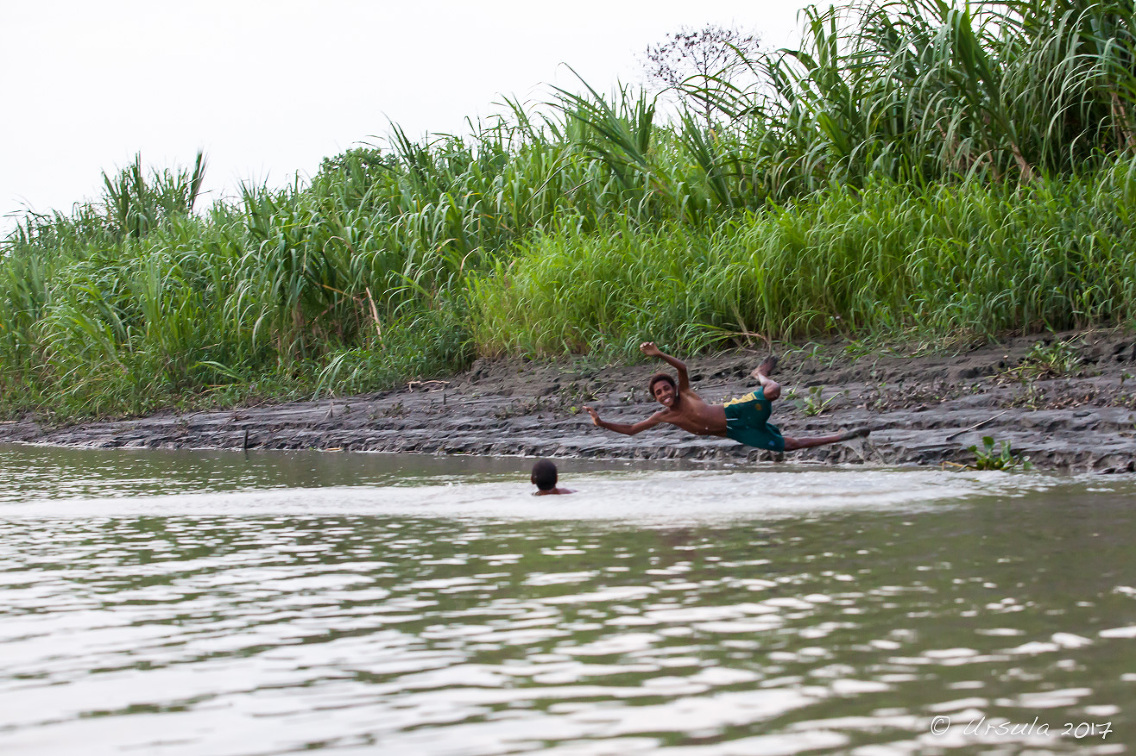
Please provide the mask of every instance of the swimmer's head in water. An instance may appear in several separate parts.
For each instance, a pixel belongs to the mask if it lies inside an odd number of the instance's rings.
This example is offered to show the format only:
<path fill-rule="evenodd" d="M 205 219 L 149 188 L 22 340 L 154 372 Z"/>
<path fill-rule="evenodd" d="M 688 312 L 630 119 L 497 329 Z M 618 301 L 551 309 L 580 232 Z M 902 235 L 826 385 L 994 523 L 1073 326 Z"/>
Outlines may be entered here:
<path fill-rule="evenodd" d="M 653 398 L 666 407 L 671 408 L 677 406 L 679 399 L 679 395 L 677 391 L 677 386 L 673 378 L 668 373 L 657 373 L 650 378 L 648 385 L 649 391 Z"/>
<path fill-rule="evenodd" d="M 537 486 L 539 490 L 546 491 L 553 490 L 556 486 L 558 478 L 558 474 L 556 466 L 552 461 L 545 459 L 540 459 L 533 465 L 531 476 L 531 482 Z"/>

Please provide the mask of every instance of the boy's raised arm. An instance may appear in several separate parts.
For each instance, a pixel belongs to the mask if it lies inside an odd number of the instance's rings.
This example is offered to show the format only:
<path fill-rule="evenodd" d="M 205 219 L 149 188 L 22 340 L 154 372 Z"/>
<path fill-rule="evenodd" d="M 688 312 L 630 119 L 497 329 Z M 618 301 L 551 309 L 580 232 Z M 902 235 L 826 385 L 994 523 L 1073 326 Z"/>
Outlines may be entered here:
<path fill-rule="evenodd" d="M 675 368 L 678 374 L 678 390 L 681 391 L 689 389 L 689 380 L 685 363 L 678 359 L 665 353 L 658 349 L 654 342 L 645 342 L 641 344 L 640 349 L 644 355 L 651 357 L 657 357 L 663 360 Z"/>

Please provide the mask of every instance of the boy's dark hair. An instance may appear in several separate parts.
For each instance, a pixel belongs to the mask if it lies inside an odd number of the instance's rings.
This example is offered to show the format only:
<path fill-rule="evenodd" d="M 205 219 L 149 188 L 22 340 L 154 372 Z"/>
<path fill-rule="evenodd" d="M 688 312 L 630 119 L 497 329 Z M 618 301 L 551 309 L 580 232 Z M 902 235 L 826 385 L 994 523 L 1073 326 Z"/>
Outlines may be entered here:
<path fill-rule="evenodd" d="M 677 393 L 677 385 L 674 379 L 668 374 L 664 372 L 654 374 L 649 380 L 648 385 L 649 392 L 653 398 L 654 396 L 654 385 L 660 381 L 667 381 Z"/>
<path fill-rule="evenodd" d="M 556 466 L 551 460 L 541 459 L 533 465 L 531 477 L 531 481 L 542 491 L 555 489 L 558 478 L 558 474 Z"/>

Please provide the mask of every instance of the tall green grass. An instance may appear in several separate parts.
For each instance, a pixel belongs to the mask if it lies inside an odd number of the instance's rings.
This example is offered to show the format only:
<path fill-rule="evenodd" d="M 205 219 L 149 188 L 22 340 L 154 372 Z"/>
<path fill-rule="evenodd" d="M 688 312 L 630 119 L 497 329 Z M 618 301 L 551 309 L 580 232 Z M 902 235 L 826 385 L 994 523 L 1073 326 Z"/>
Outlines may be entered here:
<path fill-rule="evenodd" d="M 689 92 L 716 107 L 742 136 L 733 156 L 771 196 L 784 200 L 835 182 L 858 184 L 871 176 L 923 183 L 977 176 L 996 181 L 1029 181 L 1043 174 L 1076 172 L 1102 155 L 1133 148 L 1136 10 L 1129 0 L 1018 0 L 961 4 L 930 0 L 882 0 L 834 7 L 824 11 L 809 7 L 801 45 L 749 63 L 771 86 L 742 92 L 721 81 L 692 85 Z"/>
<path fill-rule="evenodd" d="M 860 190 L 838 185 L 790 206 L 766 209 L 706 230 L 674 225 L 638 230 L 624 223 L 597 235 L 569 231 L 541 236 L 528 241 L 514 258 L 469 281 L 473 337 L 483 354 L 589 352 L 633 354 L 638 342 L 652 337 L 694 352 L 726 339 L 791 339 L 820 334 L 878 334 L 895 338 L 972 339 L 1014 330 L 1060 329 L 1129 321 L 1136 315 L 1136 230 L 1130 223 L 1136 191 L 1136 162 L 1126 161 L 1079 179 L 1039 180 L 1023 186 L 993 185 L 975 180 L 952 186 L 932 186 L 919 191 L 890 180 L 873 181 Z"/>
<path fill-rule="evenodd" d="M 1132 317 L 1132 238 L 1136 21 L 1131 2 L 1024 1 L 961 5 L 911 0 L 809 10 L 800 47 L 741 62 L 760 73 L 767 85 L 745 92 L 711 76 L 686 87 L 718 116 L 711 124 L 687 112 L 664 122 L 650 97 L 626 87 L 612 93 L 556 91 L 547 106 L 530 109 L 517 104 L 464 134 L 412 140 L 395 127 L 385 148 L 357 148 L 326 160 L 316 176 L 279 189 L 246 185 L 238 201 L 199 206 L 204 156 L 188 170 L 146 172 L 140 160 L 104 178 L 103 197 L 65 214 L 27 215 L 2 245 L 0 256 L 0 411 L 103 414 L 371 389 L 459 369 L 479 355 L 591 351 L 627 354 L 648 335 L 684 349 L 700 349 L 733 339 L 794 338 L 820 333 L 977 334 L 1119 322 Z"/>

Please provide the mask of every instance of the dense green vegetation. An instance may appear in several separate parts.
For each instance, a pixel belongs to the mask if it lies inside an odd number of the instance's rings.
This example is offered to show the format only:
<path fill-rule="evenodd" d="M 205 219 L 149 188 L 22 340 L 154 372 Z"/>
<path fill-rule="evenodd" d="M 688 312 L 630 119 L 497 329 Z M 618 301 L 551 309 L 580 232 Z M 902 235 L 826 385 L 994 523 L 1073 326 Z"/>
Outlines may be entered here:
<path fill-rule="evenodd" d="M 809 13 L 801 48 L 748 61 L 765 86 L 745 92 L 723 81 L 691 83 L 684 94 L 719 115 L 713 126 L 687 113 L 665 121 L 645 93 L 557 92 L 551 107 L 535 113 L 518 107 L 467 136 L 441 136 L 417 144 L 395 128 L 388 150 L 356 149 L 327 160 L 312 181 L 281 189 L 245 187 L 240 201 L 195 208 L 204 169 L 145 173 L 140 162 L 106 179 L 104 197 L 67 215 L 27 216 L 4 243 L 0 265 L 0 402 L 7 413 L 34 408 L 70 416 L 373 389 L 409 378 L 451 372 L 480 354 L 584 352 L 627 355 L 646 336 L 682 352 L 743 338 L 796 338 L 828 333 L 951 341 L 1005 332 L 1128 322 L 1136 313 L 1136 247 L 1129 215 L 1136 211 L 1136 13 L 1131 2 L 1053 0 L 955 6 L 916 0 Z"/>

